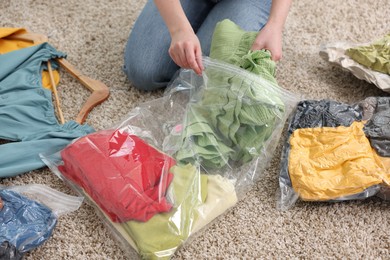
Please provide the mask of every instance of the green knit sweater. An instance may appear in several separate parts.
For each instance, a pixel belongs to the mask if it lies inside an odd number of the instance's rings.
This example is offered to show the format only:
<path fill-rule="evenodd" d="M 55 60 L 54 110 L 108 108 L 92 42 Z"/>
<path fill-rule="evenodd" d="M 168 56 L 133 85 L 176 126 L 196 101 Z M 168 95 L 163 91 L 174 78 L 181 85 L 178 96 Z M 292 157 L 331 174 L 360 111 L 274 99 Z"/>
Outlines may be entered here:
<path fill-rule="evenodd" d="M 275 72 L 275 65 L 268 50 L 249 51 L 251 46 L 258 32 L 246 32 L 229 20 L 223 20 L 217 24 L 214 32 L 211 46 L 210 57 L 222 61 L 232 64 L 258 75 L 258 77 L 249 77 L 244 73 L 233 73 L 217 66 L 209 66 L 204 70 L 205 83 L 196 95 L 200 98 L 188 105 L 184 132 L 182 136 L 182 145 L 175 156 L 177 160 L 183 163 L 193 163 L 197 161 L 207 168 L 219 168 L 232 163 L 240 165 L 250 161 L 259 154 L 275 128 L 275 124 L 282 116 L 284 112 L 284 104 L 274 88 L 277 84 L 274 76 Z"/>

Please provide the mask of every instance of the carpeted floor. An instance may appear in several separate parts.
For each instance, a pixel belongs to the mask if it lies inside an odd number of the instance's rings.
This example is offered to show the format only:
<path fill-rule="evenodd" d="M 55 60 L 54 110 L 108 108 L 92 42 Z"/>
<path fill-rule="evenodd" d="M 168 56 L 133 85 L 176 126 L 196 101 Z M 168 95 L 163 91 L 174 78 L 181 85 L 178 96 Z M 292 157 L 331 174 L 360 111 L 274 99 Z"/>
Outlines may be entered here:
<path fill-rule="evenodd" d="M 275 204 L 277 195 L 279 163 L 281 148 L 281 141 L 271 164 L 261 180 L 247 193 L 246 198 L 229 212 L 221 217 L 199 235 L 192 239 L 175 254 L 174 259 L 283 259 L 287 258 L 302 259 L 388 259 L 390 255 L 390 216 L 389 203 L 376 198 L 339 203 L 315 203 L 301 202 L 289 211 L 281 212 L 276 209 Z M 123 119 L 127 112 L 140 103 L 161 96 L 163 92 L 145 93 L 135 90 L 122 72 L 123 52 L 127 37 L 145 1 L 133 0 L 84 0 L 47 1 L 39 0 L 1 0 L 0 27 L 23 27 L 35 32 L 44 33 L 50 37 L 49 42 L 58 49 L 68 54 L 68 60 L 88 76 L 102 81 L 110 87 L 111 95 L 109 99 L 90 113 L 87 122 L 97 129 L 104 129 Z M 284 58 L 278 63 L 277 78 L 279 85 L 293 92 L 304 94 L 307 99 L 320 99 L 324 98 L 353 103 L 370 96 L 387 96 L 388 94 L 321 59 L 318 53 L 321 44 L 337 41 L 368 42 L 384 35 L 390 31 L 389 0 L 332 0 L 324 1 L 294 0 L 284 32 Z M 85 202 L 78 211 L 61 217 L 53 235 L 44 245 L 26 255 L 26 259 L 134 259 L 123 251 L 91 207 Z M 74 118 L 81 102 L 88 92 L 69 76 L 65 74 L 62 78 L 59 90 L 66 119 Z M 0 180 L 2 185 L 19 185 L 31 183 L 40 183 L 70 194 L 73 192 L 47 169 L 40 169 L 17 177 Z"/>

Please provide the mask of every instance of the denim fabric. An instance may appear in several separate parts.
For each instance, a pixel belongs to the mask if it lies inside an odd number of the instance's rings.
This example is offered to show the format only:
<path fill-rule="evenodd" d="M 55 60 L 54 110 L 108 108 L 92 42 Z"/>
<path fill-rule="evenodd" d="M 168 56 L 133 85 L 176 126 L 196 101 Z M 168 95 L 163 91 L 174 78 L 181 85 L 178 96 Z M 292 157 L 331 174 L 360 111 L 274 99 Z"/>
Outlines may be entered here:
<path fill-rule="evenodd" d="M 0 178 L 13 176 L 45 166 L 39 157 L 39 153 L 44 153 L 55 152 L 63 148 L 75 138 L 85 135 L 94 131 L 89 125 L 80 125 L 72 120 L 62 125 L 59 124 L 55 116 L 52 100 L 51 91 L 42 87 L 41 72 L 45 61 L 58 57 L 63 57 L 66 55 L 57 51 L 47 43 L 10 52 L 0 56 L 0 139 L 14 141 L 0 145 Z"/>
<path fill-rule="evenodd" d="M 51 210 L 42 204 L 29 199 L 15 192 L 7 190 L 0 190 L 0 197 L 2 198 L 4 205 L 2 210 L 0 210 L 0 243 L 7 241 L 16 247 L 22 253 L 29 251 L 39 246 L 47 240 L 51 235 L 53 230 L 56 225 L 57 221 L 56 217 Z"/>
<path fill-rule="evenodd" d="M 124 70 L 129 79 L 136 88 L 149 91 L 165 87 L 179 68 L 170 57 L 168 51 L 171 40 L 170 35 L 166 26 L 153 1 L 149 0 L 141 13 L 134 26 L 128 40 L 125 51 L 125 61 Z M 182 6 L 189 20 L 201 43 L 202 51 L 203 55 L 209 56 L 212 35 L 216 24 L 225 19 L 229 19 L 246 31 L 258 31 L 264 26 L 268 19 L 272 0 L 260 0 L 256 1 L 248 0 L 224 0 L 217 3 L 209 0 L 181 0 Z"/>

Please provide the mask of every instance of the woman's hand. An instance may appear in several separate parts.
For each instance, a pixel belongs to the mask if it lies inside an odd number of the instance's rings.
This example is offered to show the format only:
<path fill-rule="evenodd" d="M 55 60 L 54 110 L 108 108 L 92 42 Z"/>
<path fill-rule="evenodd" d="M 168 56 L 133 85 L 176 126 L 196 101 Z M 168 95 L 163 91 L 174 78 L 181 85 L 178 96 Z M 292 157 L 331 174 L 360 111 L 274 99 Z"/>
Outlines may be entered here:
<path fill-rule="evenodd" d="M 266 24 L 259 32 L 250 50 L 258 50 L 265 49 L 270 51 L 271 53 L 272 60 L 277 61 L 282 58 L 282 35 L 283 29 L 288 13 L 292 0 L 273 0 L 272 4 L 269 18 Z"/>
<path fill-rule="evenodd" d="M 198 38 L 192 30 L 183 30 L 172 33 L 171 38 L 172 36 L 171 43 L 169 50 L 169 53 L 174 62 L 179 66 L 183 68 L 191 69 L 200 76 L 203 70 L 202 59 L 202 55 L 201 46 Z"/>
<path fill-rule="evenodd" d="M 277 61 L 281 59 L 282 57 L 282 30 L 278 28 L 271 25 L 266 24 L 259 32 L 251 48 L 251 50 L 258 50 L 265 49 L 270 51 L 271 53 L 272 60 Z"/>
<path fill-rule="evenodd" d="M 168 28 L 171 38 L 171 44 L 168 51 L 170 56 L 177 65 L 183 68 L 192 69 L 199 75 L 201 75 L 203 70 L 201 45 L 198 38 L 195 34 L 185 14 L 181 5 L 180 0 L 154 0 L 154 1 Z"/>

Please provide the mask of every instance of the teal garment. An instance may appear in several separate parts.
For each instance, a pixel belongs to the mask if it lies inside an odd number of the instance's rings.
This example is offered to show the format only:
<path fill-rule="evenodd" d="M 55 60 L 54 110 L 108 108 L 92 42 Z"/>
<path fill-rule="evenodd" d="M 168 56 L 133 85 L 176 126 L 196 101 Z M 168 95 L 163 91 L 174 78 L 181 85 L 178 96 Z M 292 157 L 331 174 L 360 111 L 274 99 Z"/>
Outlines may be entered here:
<path fill-rule="evenodd" d="M 382 38 L 366 46 L 359 46 L 347 49 L 346 54 L 355 61 L 362 65 L 367 67 L 375 71 L 381 72 L 386 74 L 390 74 L 390 33 Z"/>
<path fill-rule="evenodd" d="M 61 126 L 56 119 L 52 100 L 51 91 L 42 87 L 41 76 L 41 72 L 45 65 L 44 62 L 59 57 L 65 57 L 65 54 L 57 51 L 47 43 L 42 44 L 0 55 L 0 139 L 11 141 L 7 143 L 0 145 L 0 177 L 11 177 L 28 171 L 37 169 L 45 166 L 39 156 L 40 153 L 53 153 L 62 149 L 74 139 L 94 131 L 94 129 L 87 125 L 80 125 L 74 121 L 70 121 Z"/>
<path fill-rule="evenodd" d="M 193 163 L 198 162 L 206 168 L 220 168 L 232 163 L 240 165 L 248 162 L 260 154 L 265 143 L 273 133 L 276 124 L 282 119 L 285 109 L 284 104 L 277 90 L 277 84 L 274 77 L 275 71 L 275 64 L 271 59 L 269 51 L 249 51 L 257 32 L 245 32 L 232 22 L 227 19 L 217 24 L 212 41 L 210 56 L 216 59 L 228 62 L 249 71 L 250 75 L 239 70 L 234 73 L 219 66 L 208 66 L 205 70 L 203 76 L 205 80 L 203 85 L 194 96 L 188 105 L 184 130 L 182 134 L 182 145 L 174 157 L 181 163 Z"/>

